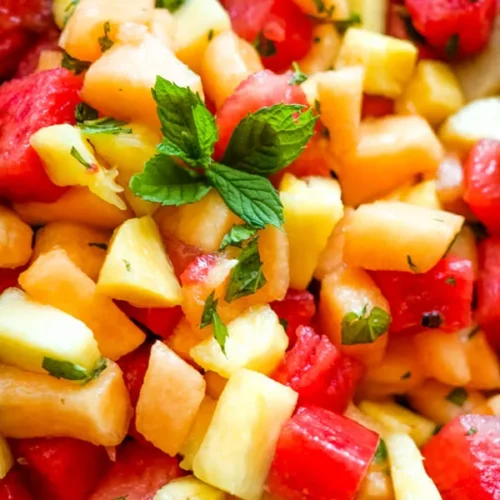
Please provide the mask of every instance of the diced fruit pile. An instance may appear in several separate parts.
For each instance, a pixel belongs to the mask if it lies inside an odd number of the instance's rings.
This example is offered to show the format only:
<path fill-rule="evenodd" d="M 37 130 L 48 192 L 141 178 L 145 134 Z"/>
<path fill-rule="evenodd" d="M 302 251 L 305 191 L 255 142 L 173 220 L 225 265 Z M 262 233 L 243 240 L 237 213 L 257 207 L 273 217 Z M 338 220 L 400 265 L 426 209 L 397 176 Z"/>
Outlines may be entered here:
<path fill-rule="evenodd" d="M 500 500 L 500 3 L 494 0 L 0 0 L 0 500 Z"/>

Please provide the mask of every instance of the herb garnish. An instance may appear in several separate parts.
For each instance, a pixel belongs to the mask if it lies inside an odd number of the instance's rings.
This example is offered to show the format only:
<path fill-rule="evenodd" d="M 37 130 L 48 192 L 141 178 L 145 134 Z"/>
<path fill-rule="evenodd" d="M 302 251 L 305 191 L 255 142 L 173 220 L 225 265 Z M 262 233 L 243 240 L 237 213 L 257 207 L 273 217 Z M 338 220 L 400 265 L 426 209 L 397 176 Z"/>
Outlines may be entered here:
<path fill-rule="evenodd" d="M 456 387 L 458 388 L 454 388 L 446 397 L 446 400 L 456 405 L 457 406 L 462 407 L 465 403 L 466 402 L 468 397 L 468 393 L 466 389 L 461 387 Z"/>
<path fill-rule="evenodd" d="M 412 259 L 410 255 L 407 255 L 407 262 L 409 267 L 412 272 L 416 273 L 418 272 L 418 268 L 416 264 L 412 261 Z"/>
<path fill-rule="evenodd" d="M 453 59 L 457 57 L 460 47 L 460 38 L 459 34 L 453 34 L 449 39 L 446 44 L 445 49 L 446 54 L 448 58 Z"/>
<path fill-rule="evenodd" d="M 102 54 L 103 53 L 110 49 L 114 44 L 114 42 L 109 38 L 109 34 L 111 31 L 111 27 L 110 22 L 105 22 L 103 26 L 104 31 L 104 35 L 98 38 L 98 42 L 100 46 L 101 50 Z"/>
<path fill-rule="evenodd" d="M 228 335 L 228 330 L 226 325 L 222 321 L 216 310 L 218 302 L 215 298 L 215 292 L 212 292 L 206 300 L 201 320 L 200 328 L 203 329 L 211 324 L 213 327 L 213 334 L 215 339 L 221 348 L 222 352 L 226 355 L 225 346 Z"/>
<path fill-rule="evenodd" d="M 171 13 L 173 13 L 177 10 L 184 4 L 186 0 L 156 0 L 156 2 L 155 6 L 158 8 L 164 8 L 168 9 Z"/>
<path fill-rule="evenodd" d="M 84 72 L 90 67 L 91 63 L 87 61 L 82 61 L 73 57 L 64 51 L 61 63 L 61 66 L 71 71 L 76 75 L 78 75 Z"/>
<path fill-rule="evenodd" d="M 344 19 L 336 20 L 335 25 L 338 32 L 342 34 L 346 32 L 350 27 L 356 26 L 362 24 L 362 19 L 359 13 L 352 13 L 348 18 Z"/>
<path fill-rule="evenodd" d="M 95 170 L 95 166 L 84 159 L 80 152 L 73 146 L 72 147 L 70 151 L 71 156 L 75 158 L 78 162 L 88 170 Z"/>
<path fill-rule="evenodd" d="M 299 85 L 306 81 L 308 78 L 308 76 L 300 70 L 299 66 L 297 62 L 293 62 L 293 68 L 294 72 L 289 82 L 290 85 Z"/>
<path fill-rule="evenodd" d="M 241 248 L 244 241 L 255 235 L 257 230 L 251 226 L 244 224 L 246 225 L 233 225 L 229 232 L 225 235 L 222 241 L 220 246 L 220 250 L 222 250 L 229 246 Z"/>
<path fill-rule="evenodd" d="M 390 314 L 378 307 L 374 307 L 367 316 L 367 305 L 365 305 L 360 313 L 351 312 L 345 315 L 341 323 L 342 339 L 342 345 L 348 345 L 365 344 L 374 342 L 383 334 L 388 330 L 391 319 Z"/>
<path fill-rule="evenodd" d="M 98 361 L 93 371 L 90 374 L 85 368 L 70 362 L 57 360 L 49 357 L 44 357 L 42 364 L 42 368 L 46 370 L 50 375 L 56 378 L 74 381 L 82 381 L 86 382 L 98 378 L 101 372 L 106 368 L 107 364 L 106 360 L 102 358 Z"/>

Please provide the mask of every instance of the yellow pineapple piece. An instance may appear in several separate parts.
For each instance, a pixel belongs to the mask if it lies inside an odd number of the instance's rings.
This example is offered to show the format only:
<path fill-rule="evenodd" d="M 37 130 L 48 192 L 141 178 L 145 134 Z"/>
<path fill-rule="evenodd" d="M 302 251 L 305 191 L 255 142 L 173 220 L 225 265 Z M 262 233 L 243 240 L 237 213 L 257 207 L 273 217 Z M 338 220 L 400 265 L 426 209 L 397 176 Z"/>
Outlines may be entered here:
<path fill-rule="evenodd" d="M 337 180 L 319 177 L 308 177 L 299 179 L 290 174 L 285 174 L 279 188 L 281 201 L 284 207 L 285 229 L 289 239 L 290 287 L 297 289 L 306 289 L 311 280 L 321 252 L 325 249 L 330 234 L 343 215 L 340 187 Z M 307 244 L 303 239 L 307 234 Z"/>
<path fill-rule="evenodd" d="M 435 180 L 428 180 L 419 183 L 404 190 L 400 200 L 406 203 L 426 207 L 431 209 L 440 210 L 443 208 L 441 203 L 437 195 L 436 182 Z"/>
<path fill-rule="evenodd" d="M 107 255 L 99 276 L 97 287 L 99 291 L 115 299 L 124 300 L 139 307 L 171 307 L 180 304 L 182 298 L 180 285 L 174 273 L 173 268 L 164 248 L 157 226 L 151 217 L 147 216 L 141 218 L 131 219 L 118 228 L 114 235 Z"/>
<path fill-rule="evenodd" d="M 386 26 L 388 2 L 385 0 L 349 0 L 349 4 L 351 13 L 359 14 L 361 27 L 364 29 L 384 34 L 386 30 Z"/>
<path fill-rule="evenodd" d="M 77 128 L 67 124 L 63 124 L 44 128 L 32 135 L 30 140 L 31 144 L 43 161 L 47 173 L 53 183 L 59 186 L 86 186 L 96 195 L 105 201 L 125 211 L 126 206 L 122 199 L 116 194 L 124 190 L 116 184 L 115 179 L 118 173 L 116 169 L 106 169 L 97 160 L 92 149 L 88 144 L 83 135 Z"/>
<path fill-rule="evenodd" d="M 298 395 L 291 389 L 278 383 L 259 373 L 242 369 L 231 377 L 218 402 L 213 418 L 200 448 L 194 459 L 194 474 L 203 481 L 239 497 L 244 500 L 259 500 L 262 496 L 264 484 L 268 475 L 281 427 L 294 411 Z"/>
<path fill-rule="evenodd" d="M 19 438 L 66 436 L 91 442 L 97 445 L 108 446 L 115 446 L 121 443 L 126 436 L 132 412 L 128 393 L 120 368 L 112 362 L 108 362 L 107 368 L 94 380 L 83 386 L 42 374 L 27 372 L 14 367 L 0 365 L 0 434 L 6 437 Z"/>
<path fill-rule="evenodd" d="M 52 10 L 55 22 L 57 26 L 61 29 L 63 29 L 67 18 L 71 8 L 71 4 L 72 0 L 54 0 L 52 6 Z"/>
<path fill-rule="evenodd" d="M 14 459 L 11 452 L 9 445 L 7 441 L 4 437 L 0 436 L 0 479 L 3 479 L 14 465 Z"/>
<path fill-rule="evenodd" d="M 293 0 L 302 10 L 302 11 L 308 15 L 329 20 L 337 20 L 347 18 L 349 15 L 349 9 L 347 0 L 322 0 L 319 2 L 316 0 Z"/>
<path fill-rule="evenodd" d="M 227 495 L 223 492 L 215 488 L 204 483 L 193 476 L 186 476 L 172 481 L 158 491 L 152 500 L 225 500 Z"/>
<path fill-rule="evenodd" d="M 479 270 L 479 262 L 478 249 L 474 232 L 470 226 L 464 225 L 450 249 L 448 255 L 466 259 L 471 261 L 474 277 L 477 278 Z"/>
<path fill-rule="evenodd" d="M 166 453 L 172 456 L 177 454 L 188 435 L 202 401 L 205 394 L 205 382 L 202 376 L 192 367 L 180 358 L 161 342 L 157 340 L 152 349 L 148 367 L 140 394 L 136 409 L 136 428 L 147 440 Z"/>
<path fill-rule="evenodd" d="M 22 266 L 27 263 L 31 256 L 32 252 L 32 245 L 33 231 L 15 212 L 0 204 L 0 268 L 14 268 Z"/>
<path fill-rule="evenodd" d="M 340 35 L 333 25 L 329 23 L 315 25 L 313 29 L 313 44 L 310 50 L 306 56 L 298 62 L 299 69 L 310 76 L 315 73 L 329 70 L 335 63 L 340 47 L 342 39 Z"/>
<path fill-rule="evenodd" d="M 350 27 L 344 37 L 336 63 L 337 69 L 349 66 L 363 65 L 366 71 L 366 76 L 364 82 L 364 89 L 367 94 L 379 95 L 391 98 L 396 98 L 403 92 L 404 86 L 410 81 L 417 59 L 417 48 L 410 42 L 362 29 Z"/>
<path fill-rule="evenodd" d="M 57 68 L 61 67 L 62 60 L 63 56 L 62 52 L 58 50 L 43 50 L 40 55 L 40 56 L 36 70 L 36 72 L 48 70 Z"/>
<path fill-rule="evenodd" d="M 150 24 L 150 31 L 153 36 L 157 38 L 168 47 L 173 48 L 173 43 L 174 25 L 175 21 L 173 15 L 165 8 L 155 8 L 153 14 Z"/>
<path fill-rule="evenodd" d="M 276 315 L 269 305 L 263 306 L 253 306 L 227 325 L 228 331 L 224 354 L 215 338 L 211 337 L 191 349 L 190 353 L 195 362 L 206 370 L 213 371 L 224 377 L 228 378 L 239 369 L 246 368 L 268 375 L 272 373 L 283 357 L 288 346 L 288 338 Z"/>

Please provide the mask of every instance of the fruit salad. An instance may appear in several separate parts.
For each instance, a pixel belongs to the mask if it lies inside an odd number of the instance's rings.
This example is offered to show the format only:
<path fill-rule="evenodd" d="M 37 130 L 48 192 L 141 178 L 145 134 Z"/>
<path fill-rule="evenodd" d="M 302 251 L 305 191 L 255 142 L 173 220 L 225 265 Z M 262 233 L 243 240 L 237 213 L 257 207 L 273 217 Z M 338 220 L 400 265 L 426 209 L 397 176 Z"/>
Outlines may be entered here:
<path fill-rule="evenodd" d="M 0 0 L 0 500 L 500 500 L 500 1 L 485 0 Z"/>

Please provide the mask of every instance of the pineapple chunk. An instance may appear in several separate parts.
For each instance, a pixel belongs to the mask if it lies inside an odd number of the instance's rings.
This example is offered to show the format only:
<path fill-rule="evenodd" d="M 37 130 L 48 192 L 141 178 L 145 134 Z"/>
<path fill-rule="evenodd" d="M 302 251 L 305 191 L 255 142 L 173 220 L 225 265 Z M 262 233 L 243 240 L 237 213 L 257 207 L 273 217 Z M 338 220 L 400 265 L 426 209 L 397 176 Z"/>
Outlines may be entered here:
<path fill-rule="evenodd" d="M 42 50 L 38 63 L 36 70 L 36 72 L 45 71 L 51 69 L 61 68 L 62 63 L 63 53 L 58 50 Z"/>
<path fill-rule="evenodd" d="M 91 375 L 101 359 L 101 354 L 91 331 L 79 320 L 53 307 L 36 302 L 19 289 L 13 288 L 6 290 L 0 297 L 0 362 L 34 372 L 47 373 L 43 365 L 46 357 L 61 363 L 66 362 L 75 365 L 82 370 Z"/>
<path fill-rule="evenodd" d="M 391 466 L 391 475 L 397 500 L 413 500 L 417 499 L 436 500 L 441 500 L 441 496 L 437 488 L 426 472 L 423 465 L 422 457 L 415 443 L 408 435 L 404 434 L 395 433 L 386 437 L 385 440 Z"/>
<path fill-rule="evenodd" d="M 473 230 L 470 226 L 464 225 L 461 230 L 449 251 L 448 255 L 470 260 L 472 265 L 473 273 L 476 280 L 479 272 L 479 261 L 478 248 L 475 235 Z"/>
<path fill-rule="evenodd" d="M 32 146 L 41 158 L 44 164 L 47 173 L 52 182 L 59 186 L 86 186 L 97 196 L 120 209 L 125 210 L 126 206 L 122 199 L 116 194 L 124 190 L 116 184 L 115 179 L 118 173 L 116 169 L 105 169 L 97 160 L 92 149 L 88 144 L 83 135 L 77 128 L 67 124 L 63 124 L 44 128 L 32 135 L 30 141 Z"/>
<path fill-rule="evenodd" d="M 427 180 L 409 188 L 404 190 L 400 200 L 406 203 L 420 206 L 430 208 L 430 209 L 441 210 L 442 206 L 437 195 L 436 182 L 435 180 Z"/>
<path fill-rule="evenodd" d="M 345 230 L 344 260 L 350 266 L 373 270 L 388 270 L 424 273 L 431 269 L 445 254 L 463 225 L 464 218 L 451 213 L 397 202 L 377 202 L 372 204 L 360 206 L 352 216 Z"/>
<path fill-rule="evenodd" d="M 32 248 L 33 230 L 14 212 L 0 204 L 0 268 L 14 268 L 22 266 L 26 264 L 30 258 L 32 253 Z"/>
<path fill-rule="evenodd" d="M 422 116 L 433 126 L 437 126 L 450 116 L 459 110 L 464 104 L 464 97 L 456 76 L 448 65 L 439 61 L 423 60 L 418 63 L 415 73 L 402 94 L 396 101 L 396 111 L 401 114 L 408 113 L 416 113 Z"/>
<path fill-rule="evenodd" d="M 49 437 L 65 436 L 91 442 L 97 445 L 108 446 L 115 446 L 121 443 L 126 436 L 132 412 L 129 396 L 120 368 L 112 362 L 108 362 L 107 368 L 94 380 L 83 386 L 63 380 L 59 380 L 51 376 L 27 372 L 14 367 L 0 365 L 0 434 L 6 437 L 16 438 Z"/>
<path fill-rule="evenodd" d="M 225 500 L 227 495 L 223 492 L 215 488 L 204 483 L 193 476 L 186 476 L 172 481 L 158 491 L 152 500 Z"/>
<path fill-rule="evenodd" d="M 361 27 L 367 30 L 384 34 L 386 31 L 386 23 L 388 6 L 389 2 L 386 0 L 349 0 L 350 10 L 353 13 L 359 14 L 361 21 Z"/>
<path fill-rule="evenodd" d="M 155 8 L 150 25 L 150 31 L 153 36 L 157 38 L 168 47 L 173 48 L 174 20 L 174 16 L 165 8 Z"/>
<path fill-rule="evenodd" d="M 148 367 L 140 394 L 136 409 L 136 428 L 145 438 L 158 448 L 172 456 L 177 454 L 188 435 L 205 394 L 205 380 L 195 369 L 180 358 L 161 342 L 157 340 L 152 349 Z"/>
<path fill-rule="evenodd" d="M 337 181 L 333 179 L 318 177 L 308 177 L 299 179 L 290 174 L 285 174 L 280 184 L 280 197 L 284 208 L 285 228 L 289 239 L 290 287 L 297 289 L 306 289 L 311 280 L 321 253 L 325 248 L 329 237 L 335 226 L 343 216 L 343 208 L 340 187 Z M 303 239 L 307 233 L 307 242 Z"/>
<path fill-rule="evenodd" d="M 53 0 L 52 9 L 54 20 L 57 26 L 62 30 L 67 20 L 68 14 L 71 8 L 72 0 Z"/>
<path fill-rule="evenodd" d="M 213 36 L 221 32 L 227 31 L 231 31 L 231 21 L 228 14 L 221 4 L 216 0 L 186 0 L 174 14 L 174 50 L 178 58 L 187 65 L 195 72 L 199 74 L 201 67 L 204 54 Z"/>
<path fill-rule="evenodd" d="M 242 369 L 231 377 L 217 405 L 213 418 L 201 447 L 194 459 L 194 474 L 203 481 L 239 497 L 244 500 L 259 500 L 272 462 L 275 447 L 282 426 L 294 411 L 298 395 L 293 390 L 278 383 L 257 372 Z"/>
<path fill-rule="evenodd" d="M 0 480 L 5 478 L 7 474 L 14 465 L 14 461 L 9 445 L 7 441 L 4 437 L 0 436 Z"/>
<path fill-rule="evenodd" d="M 271 374 L 283 357 L 288 345 L 288 338 L 276 315 L 269 305 L 251 307 L 237 318 L 227 325 L 228 333 L 224 354 L 215 338 L 211 337 L 191 349 L 190 353 L 195 362 L 206 370 L 213 371 L 224 377 L 228 378 L 239 369 L 246 368 L 263 373 L 267 375 Z"/>
<path fill-rule="evenodd" d="M 306 74 L 311 75 L 315 73 L 327 71 L 334 65 L 341 45 L 341 37 L 333 25 L 328 23 L 318 24 L 313 28 L 313 37 L 314 43 L 306 56 L 298 62 L 299 68 Z"/>
<path fill-rule="evenodd" d="M 363 65 L 366 71 L 366 77 L 364 81 L 364 89 L 366 93 L 393 98 L 400 96 L 411 77 L 417 60 L 418 49 L 410 42 L 358 28 L 349 28 L 345 36 L 336 62 L 336 68 L 343 68 L 348 66 Z"/>
<path fill-rule="evenodd" d="M 338 20 L 346 18 L 349 16 L 349 10 L 347 0 L 293 0 L 301 9 L 302 11 L 308 15 L 329 20 Z"/>
<path fill-rule="evenodd" d="M 155 84 L 158 75 L 183 87 L 189 87 L 203 97 L 203 91 L 200 77 L 194 73 L 185 65 L 177 59 L 172 51 L 158 39 L 151 35 L 147 34 L 142 41 L 134 44 L 121 44 L 117 43 L 92 65 L 86 75 L 82 92 L 82 99 L 105 115 L 128 121 L 138 120 L 159 129 L 160 123 L 157 114 L 156 104 L 151 93 L 151 89 Z"/>
<path fill-rule="evenodd" d="M 133 23 L 147 25 L 151 20 L 154 9 L 154 0 L 135 0 L 131 2 L 123 2 L 119 0 L 80 0 L 70 18 L 65 26 L 59 42 L 60 46 L 73 57 L 80 60 L 93 62 L 98 59 L 106 49 L 102 43 L 102 37 L 106 36 L 110 41 L 115 41 L 118 28 L 125 23 Z"/>
<path fill-rule="evenodd" d="M 193 460 L 199 449 L 208 429 L 214 413 L 217 401 L 206 395 L 200 406 L 188 435 L 178 452 L 183 456 L 183 459 L 180 463 L 180 467 L 185 470 L 192 470 L 193 466 Z"/>
<path fill-rule="evenodd" d="M 139 307 L 172 307 L 180 304 L 182 299 L 181 289 L 163 245 L 157 226 L 151 217 L 147 216 L 141 218 L 131 219 L 118 228 L 114 236 L 105 261 L 101 270 L 97 286 L 99 291 L 115 299 L 126 301 Z"/>

